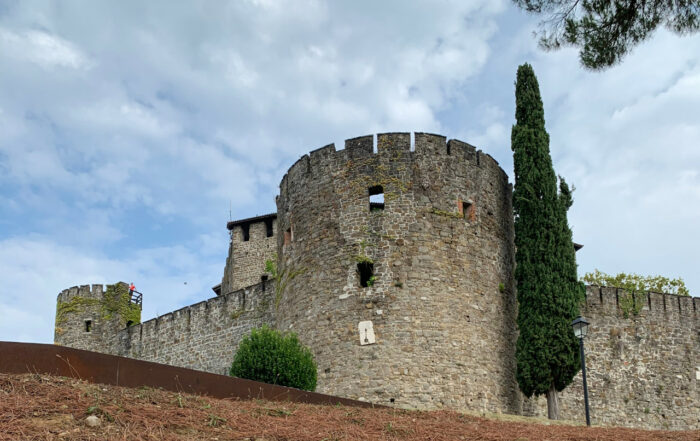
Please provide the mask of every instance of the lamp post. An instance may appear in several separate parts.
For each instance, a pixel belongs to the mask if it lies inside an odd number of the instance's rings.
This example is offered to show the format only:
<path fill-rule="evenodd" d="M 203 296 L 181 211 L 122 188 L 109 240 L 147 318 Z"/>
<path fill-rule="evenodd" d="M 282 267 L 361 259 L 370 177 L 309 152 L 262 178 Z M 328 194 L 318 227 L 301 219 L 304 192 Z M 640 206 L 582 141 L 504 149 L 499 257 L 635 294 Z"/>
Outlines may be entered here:
<path fill-rule="evenodd" d="M 583 385 L 585 406 L 586 423 L 588 427 L 590 425 L 589 404 L 587 387 L 585 362 L 584 345 L 583 341 L 586 336 L 589 324 L 583 316 L 578 316 L 572 323 L 572 328 L 573 326 L 575 336 L 579 339 L 580 345 L 580 357 L 581 361 Z"/>

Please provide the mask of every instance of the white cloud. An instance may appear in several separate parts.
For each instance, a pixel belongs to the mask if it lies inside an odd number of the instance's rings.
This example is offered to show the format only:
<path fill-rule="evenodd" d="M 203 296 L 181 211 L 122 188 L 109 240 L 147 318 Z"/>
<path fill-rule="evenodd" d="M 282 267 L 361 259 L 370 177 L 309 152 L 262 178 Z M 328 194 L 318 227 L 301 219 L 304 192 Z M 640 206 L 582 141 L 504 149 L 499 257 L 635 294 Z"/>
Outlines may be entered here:
<path fill-rule="evenodd" d="M 193 303 L 199 298 L 215 296 L 210 288 L 220 280 L 224 265 L 204 258 L 185 245 L 147 249 L 139 248 L 128 250 L 115 257 L 108 257 L 88 246 L 78 247 L 59 245 L 50 238 L 37 236 L 24 239 L 9 239 L 0 241 L 0 278 L 3 282 L 0 287 L 0 309 L 4 318 L 0 323 L 0 340 L 12 340 L 42 342 L 50 342 L 53 337 L 54 318 L 56 297 L 61 290 L 80 284 L 109 284 L 119 281 L 134 282 L 144 295 L 142 318 L 147 319 Z"/>
<path fill-rule="evenodd" d="M 0 29 L 0 50 L 9 56 L 28 61 L 36 64 L 45 69 L 61 68 L 86 69 L 91 68 L 91 63 L 85 55 L 72 43 L 57 36 L 38 30 L 30 30 L 19 33 L 12 32 L 4 29 Z"/>
<path fill-rule="evenodd" d="M 539 76 L 556 169 L 578 188 L 570 217 L 576 239 L 586 245 L 578 255 L 582 269 L 678 274 L 698 291 L 695 221 L 700 217 L 700 197 L 697 111 L 700 106 L 700 37 L 681 39 L 663 32 L 637 48 L 621 65 L 602 73 L 583 72 L 572 49 L 542 54 L 531 35 L 537 20 L 506 6 L 508 1 L 437 2 L 297 2 L 257 1 L 199 4 L 164 2 L 64 2 L 57 9 L 40 2 L 15 2 L 3 10 L 0 20 L 0 280 L 6 285 L 34 285 L 31 299 L 0 291 L 0 307 L 21 320 L 38 316 L 48 327 L 20 335 L 19 321 L 0 326 L 1 338 L 51 339 L 55 294 L 70 285 L 131 279 L 144 288 L 147 314 L 167 312 L 197 297 L 207 297 L 223 271 L 229 203 L 235 219 L 273 211 L 280 178 L 299 156 L 327 143 L 382 131 L 431 131 L 473 143 L 497 158 L 509 173 L 511 168 L 510 129 L 513 122 L 513 82 L 518 64 L 530 60 Z"/>

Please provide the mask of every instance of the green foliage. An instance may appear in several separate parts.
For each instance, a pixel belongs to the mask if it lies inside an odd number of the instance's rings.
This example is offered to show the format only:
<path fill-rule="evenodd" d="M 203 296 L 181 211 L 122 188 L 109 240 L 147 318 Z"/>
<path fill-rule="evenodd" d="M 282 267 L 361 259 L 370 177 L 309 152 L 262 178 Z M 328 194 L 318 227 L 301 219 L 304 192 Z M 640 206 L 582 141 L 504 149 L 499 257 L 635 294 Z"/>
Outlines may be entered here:
<path fill-rule="evenodd" d="M 571 190 L 561 178 L 557 189 L 557 178 L 554 172 L 549 150 L 549 137 L 545 129 L 544 112 L 537 80 L 531 65 L 525 64 L 518 68 L 516 87 L 516 123 L 512 130 L 512 148 L 514 152 L 515 186 L 513 196 L 515 223 L 516 264 L 515 272 L 519 309 L 518 319 L 519 335 L 516 346 L 517 366 L 517 379 L 521 390 L 528 396 L 545 394 L 552 388 L 562 390 L 570 383 L 579 369 L 579 348 L 570 323 L 578 314 L 578 305 L 584 298 L 584 285 L 577 280 L 576 265 L 571 231 L 568 225 L 566 213 L 572 203 Z"/>
<path fill-rule="evenodd" d="M 297 269 L 290 267 L 286 267 L 280 271 L 277 265 L 277 255 L 276 252 L 272 259 L 265 260 L 265 270 L 275 281 L 275 309 L 277 309 L 288 284 L 295 278 L 300 275 L 305 273 L 308 269 L 304 268 Z"/>
<path fill-rule="evenodd" d="M 132 303 L 128 288 L 124 283 L 119 283 L 112 285 L 108 285 L 102 300 L 102 319 L 109 320 L 115 316 L 119 317 L 121 324 L 124 325 L 128 323 L 135 324 L 140 323 L 141 317 L 141 309 L 140 305 Z"/>
<path fill-rule="evenodd" d="M 217 427 L 225 424 L 227 420 L 214 414 L 209 414 L 208 417 L 208 426 L 213 427 Z"/>
<path fill-rule="evenodd" d="M 310 350 L 302 345 L 294 333 L 283 334 L 266 326 L 259 329 L 253 329 L 250 335 L 243 338 L 233 361 L 230 371 L 231 376 L 307 390 L 311 391 L 315 390 L 317 378 L 316 365 Z"/>
<path fill-rule="evenodd" d="M 643 307 L 645 298 L 644 293 L 650 291 L 652 292 L 673 294 L 685 296 L 689 296 L 689 292 L 684 282 L 681 278 L 673 279 L 661 276 L 643 276 L 635 274 L 620 273 L 614 276 L 607 274 L 595 269 L 594 272 L 590 272 L 585 274 L 582 279 L 586 283 L 593 285 L 619 288 L 623 290 L 619 293 L 618 300 L 620 308 L 625 318 L 638 315 Z"/>
<path fill-rule="evenodd" d="M 540 24 L 540 46 L 546 50 L 559 49 L 562 45 L 578 47 L 581 62 L 584 67 L 595 70 L 607 68 L 619 62 L 634 46 L 650 37 L 657 28 L 662 25 L 680 35 L 689 34 L 700 30 L 700 5 L 698 0 L 651 0 L 647 1 L 621 0 L 614 1 L 600 0 L 581 1 L 577 0 L 512 0 L 520 7 L 531 13 L 543 14 L 547 16 Z"/>
<path fill-rule="evenodd" d="M 659 275 L 653 276 L 645 276 L 634 274 L 620 273 L 616 275 L 610 275 L 595 269 L 594 272 L 590 272 L 585 274 L 582 279 L 585 283 L 593 285 L 620 288 L 630 292 L 642 291 L 647 292 L 665 293 L 686 296 L 690 295 L 689 291 L 681 278 L 673 279 Z"/>
<path fill-rule="evenodd" d="M 619 294 L 618 299 L 618 303 L 621 310 L 624 318 L 628 318 L 631 316 L 637 316 L 641 311 L 643 307 L 645 298 L 644 293 L 638 292 L 630 292 L 624 291 Z"/>
<path fill-rule="evenodd" d="M 357 254 L 359 255 L 354 255 L 353 257 L 356 261 L 358 263 L 373 264 L 374 262 L 375 261 L 371 258 L 365 255 L 363 255 Z"/>
<path fill-rule="evenodd" d="M 376 276 L 375 275 L 371 275 L 373 276 L 370 276 L 366 283 L 366 286 L 369 287 L 373 286 L 376 280 Z"/>
<path fill-rule="evenodd" d="M 359 248 L 359 252 L 360 253 L 353 255 L 353 259 L 359 264 L 373 264 L 374 260 L 370 257 L 366 255 L 366 248 L 369 246 L 375 246 L 364 239 L 358 243 Z"/>

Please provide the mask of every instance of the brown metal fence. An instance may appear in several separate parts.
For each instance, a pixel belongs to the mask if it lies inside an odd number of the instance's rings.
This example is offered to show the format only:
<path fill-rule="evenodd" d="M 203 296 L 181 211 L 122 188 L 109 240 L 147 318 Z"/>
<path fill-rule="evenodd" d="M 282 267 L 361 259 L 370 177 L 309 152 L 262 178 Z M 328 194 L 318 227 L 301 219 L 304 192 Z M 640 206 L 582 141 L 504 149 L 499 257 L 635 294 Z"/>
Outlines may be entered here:
<path fill-rule="evenodd" d="M 383 407 L 364 402 L 248 380 L 166 365 L 54 345 L 8 342 L 0 342 L 0 372 L 17 374 L 32 373 L 54 375 L 77 378 L 90 382 L 129 387 L 145 386 L 179 392 L 205 395 L 216 398 L 262 399 L 277 401 L 286 401 L 315 404 L 356 406 L 361 407 Z"/>

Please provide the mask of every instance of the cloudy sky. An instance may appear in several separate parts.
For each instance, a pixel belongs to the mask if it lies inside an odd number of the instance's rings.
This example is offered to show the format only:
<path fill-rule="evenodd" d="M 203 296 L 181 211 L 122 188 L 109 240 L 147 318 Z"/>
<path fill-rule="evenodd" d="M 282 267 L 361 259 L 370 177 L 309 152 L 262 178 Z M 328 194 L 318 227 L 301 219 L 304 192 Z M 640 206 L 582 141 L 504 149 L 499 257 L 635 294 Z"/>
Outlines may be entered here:
<path fill-rule="evenodd" d="M 144 320 L 212 296 L 211 287 L 221 281 L 228 244 L 226 225 L 230 209 L 234 219 L 272 212 L 279 182 L 287 169 L 302 154 L 334 141 L 339 149 L 346 138 L 387 131 L 427 131 L 470 142 L 494 156 L 512 177 L 510 130 L 514 120 L 514 79 L 518 64 L 531 62 L 539 78 L 556 171 L 576 186 L 575 202 L 568 216 L 576 241 L 586 245 L 578 254 L 579 274 L 597 269 L 682 277 L 694 295 L 700 295 L 700 146 L 700 35 L 683 38 L 661 31 L 616 67 L 597 74 L 582 70 L 575 50 L 542 53 L 531 35 L 538 22 L 505 0 L 441 1 L 282 1 L 188 2 L 0 1 L 0 340 L 52 342 L 56 295 L 64 288 L 80 284 L 133 281 L 144 295 Z"/>

